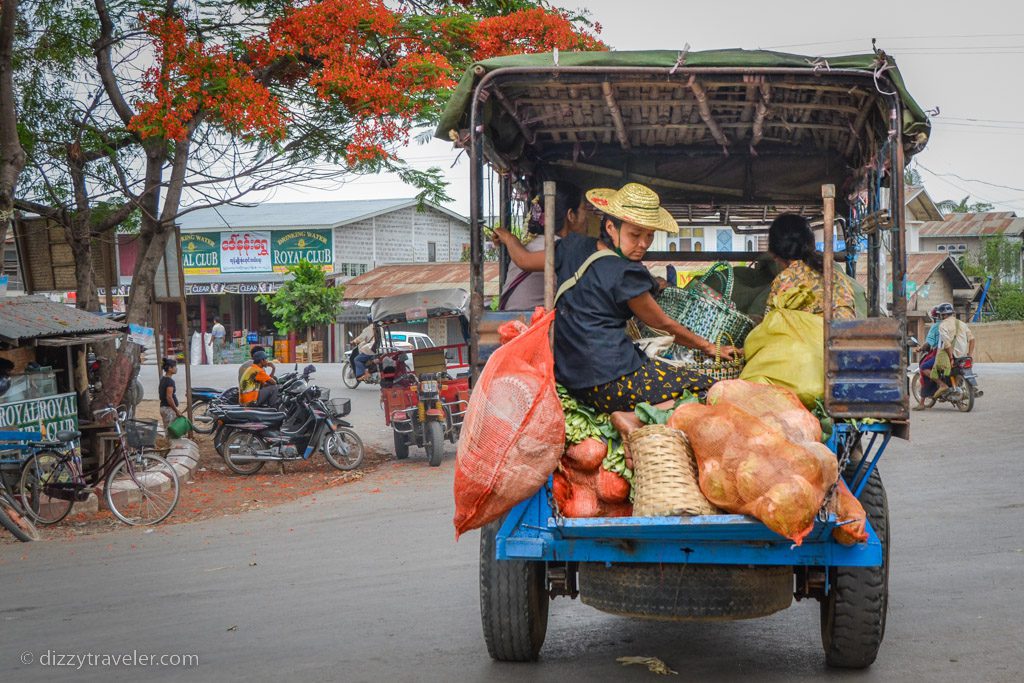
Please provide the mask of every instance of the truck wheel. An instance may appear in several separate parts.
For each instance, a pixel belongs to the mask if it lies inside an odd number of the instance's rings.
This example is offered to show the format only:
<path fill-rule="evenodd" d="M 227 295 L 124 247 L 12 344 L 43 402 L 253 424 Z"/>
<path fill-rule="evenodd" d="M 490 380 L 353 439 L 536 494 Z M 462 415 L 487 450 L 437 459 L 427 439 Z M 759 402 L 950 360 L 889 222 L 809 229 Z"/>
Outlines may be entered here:
<path fill-rule="evenodd" d="M 426 424 L 426 448 L 429 460 L 429 465 L 433 467 L 437 467 L 441 464 L 444 448 L 444 427 L 442 423 L 437 421 L 431 421 Z"/>
<path fill-rule="evenodd" d="M 481 615 L 484 636 L 489 656 L 498 661 L 517 662 L 536 661 L 546 636 L 549 600 L 545 585 L 545 562 L 514 560 L 497 560 L 495 539 L 502 520 L 498 520 L 481 528 L 480 545 L 479 576 Z"/>
<path fill-rule="evenodd" d="M 396 459 L 401 460 L 407 459 L 409 456 L 409 445 L 405 435 L 397 431 L 393 431 L 394 443 L 394 450 Z"/>
<path fill-rule="evenodd" d="M 707 565 L 624 563 L 607 566 L 603 563 L 580 563 L 579 568 L 579 587 L 581 601 L 601 611 L 624 616 L 662 620 L 743 619 L 765 616 L 786 608 L 791 604 L 793 595 L 793 568 L 788 566 L 751 567 L 743 565 Z"/>
<path fill-rule="evenodd" d="M 887 498 L 877 468 L 869 479 L 860 499 L 870 522 L 881 542 L 883 551 L 883 564 L 879 567 L 840 567 L 829 570 L 831 592 L 821 601 L 821 633 L 826 662 L 829 666 L 844 668 L 866 668 L 874 662 L 884 636 L 888 597 L 889 534 Z"/>

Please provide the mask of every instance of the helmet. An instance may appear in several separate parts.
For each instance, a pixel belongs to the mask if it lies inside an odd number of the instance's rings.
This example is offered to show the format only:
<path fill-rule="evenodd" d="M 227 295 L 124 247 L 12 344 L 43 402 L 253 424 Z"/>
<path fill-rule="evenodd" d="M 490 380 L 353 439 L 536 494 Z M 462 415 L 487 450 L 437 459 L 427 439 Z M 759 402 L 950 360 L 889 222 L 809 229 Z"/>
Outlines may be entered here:
<path fill-rule="evenodd" d="M 954 309 L 951 303 L 942 303 L 937 306 L 935 310 L 941 316 L 954 314 Z"/>
<path fill-rule="evenodd" d="M 934 319 L 938 317 L 938 307 L 933 307 L 930 311 L 929 316 Z"/>

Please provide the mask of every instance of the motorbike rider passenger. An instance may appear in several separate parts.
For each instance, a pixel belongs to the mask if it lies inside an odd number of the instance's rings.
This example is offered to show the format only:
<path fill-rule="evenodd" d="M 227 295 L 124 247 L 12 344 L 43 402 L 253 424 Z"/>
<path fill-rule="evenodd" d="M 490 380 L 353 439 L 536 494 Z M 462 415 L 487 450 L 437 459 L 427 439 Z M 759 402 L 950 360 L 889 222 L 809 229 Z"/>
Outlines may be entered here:
<path fill-rule="evenodd" d="M 951 375 L 954 361 L 973 355 L 975 339 L 973 334 L 967 325 L 955 317 L 953 306 L 947 302 L 937 306 L 937 312 L 940 318 L 939 330 L 940 342 L 933 370 L 931 374 L 932 378 L 939 386 L 935 394 L 937 398 L 948 392 L 950 388 L 945 380 Z"/>
<path fill-rule="evenodd" d="M 938 307 L 933 307 L 930 312 L 932 322 L 924 343 L 917 347 L 916 352 L 924 354 L 919 361 L 919 369 L 921 377 L 921 390 L 918 394 L 918 403 L 914 410 L 925 410 L 924 400 L 932 396 L 938 387 L 931 377 L 931 371 L 934 365 L 936 353 L 940 344 L 939 328 L 940 320 L 938 316 Z"/>

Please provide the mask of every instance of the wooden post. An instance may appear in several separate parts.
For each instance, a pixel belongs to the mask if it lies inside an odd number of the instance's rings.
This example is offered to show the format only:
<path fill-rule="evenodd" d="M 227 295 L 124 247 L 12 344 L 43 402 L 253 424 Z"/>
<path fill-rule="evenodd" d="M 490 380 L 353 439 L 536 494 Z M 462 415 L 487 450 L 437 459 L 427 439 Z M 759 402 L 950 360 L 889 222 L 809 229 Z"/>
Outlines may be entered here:
<path fill-rule="evenodd" d="M 183 340 L 188 338 L 187 310 L 185 294 L 185 287 L 182 258 L 180 226 L 175 225 L 175 236 L 179 293 L 179 308 L 182 324 L 182 332 Z M 191 424 L 193 417 L 191 393 L 190 357 L 186 352 L 184 362 L 186 387 L 185 394 L 187 417 Z"/>
<path fill-rule="evenodd" d="M 549 311 L 554 308 L 554 300 L 556 292 L 556 277 L 554 264 L 555 258 L 556 183 L 552 181 L 543 182 L 544 208 L 545 263 L 544 270 L 544 296 L 545 308 Z"/>
<path fill-rule="evenodd" d="M 154 350 L 156 357 L 156 366 L 158 377 L 158 387 L 159 381 L 162 377 L 162 360 L 164 355 L 161 351 L 160 337 L 159 308 L 155 300 L 151 305 L 151 317 L 154 334 Z M 186 353 L 186 362 L 187 360 L 187 351 Z"/>
<path fill-rule="evenodd" d="M 200 354 L 201 364 L 205 365 L 207 361 L 205 337 L 207 331 L 206 318 L 207 320 L 206 299 L 205 295 L 200 295 L 200 338 L 201 356 Z"/>
<path fill-rule="evenodd" d="M 825 402 L 827 411 L 831 403 L 831 398 L 828 386 L 828 378 L 830 371 L 829 333 L 833 316 L 833 283 L 835 266 L 834 261 L 834 248 L 835 186 L 831 184 L 822 185 L 823 208 L 823 244 L 823 322 L 825 385 Z"/>

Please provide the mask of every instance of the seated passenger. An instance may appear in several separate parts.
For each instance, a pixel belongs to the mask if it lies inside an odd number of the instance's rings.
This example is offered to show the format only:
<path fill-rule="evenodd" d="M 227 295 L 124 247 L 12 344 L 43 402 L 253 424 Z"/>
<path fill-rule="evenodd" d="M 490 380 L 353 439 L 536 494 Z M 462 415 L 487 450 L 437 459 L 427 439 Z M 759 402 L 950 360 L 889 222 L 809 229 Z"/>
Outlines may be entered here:
<path fill-rule="evenodd" d="M 542 273 L 522 271 L 513 261 L 509 266 L 500 300 L 500 310 L 533 310 L 536 306 L 544 306 L 544 279 Z M 583 233 L 589 210 L 589 205 L 578 187 L 568 183 L 558 183 L 556 193 L 555 204 L 556 210 L 555 223 L 556 239 L 564 238 L 569 233 Z M 544 217 L 541 211 L 533 211 L 528 226 L 528 232 L 531 238 L 523 244 L 527 252 L 543 252 L 545 248 L 544 233 Z"/>
<path fill-rule="evenodd" d="M 243 374 L 239 384 L 239 404 L 243 406 L 276 406 L 278 394 L 278 387 L 274 378 L 266 371 L 269 364 L 266 352 L 261 350 L 254 352 L 252 357 L 253 363 Z"/>
<path fill-rule="evenodd" d="M 684 391 L 705 392 L 713 383 L 706 375 L 678 368 L 662 360 L 644 356 L 627 335 L 627 322 L 635 315 L 641 322 L 674 335 L 675 343 L 714 355 L 715 346 L 669 317 L 653 298 L 660 288 L 641 261 L 653 242 L 655 231 L 678 233 L 677 223 L 661 205 L 657 193 L 642 185 L 628 182 L 621 190 L 599 189 L 589 190 L 585 196 L 604 217 L 600 241 L 571 232 L 556 244 L 555 263 L 560 296 L 556 300 L 557 314 L 554 327 L 555 378 L 580 400 L 604 412 L 631 410 L 640 402 L 656 403 L 679 397 Z M 544 269 L 544 253 L 527 251 L 509 231 L 498 228 L 494 237 L 508 248 L 513 261 L 524 271 L 536 272 Z M 729 345 L 721 348 L 721 357 L 729 361 L 740 352 Z"/>
<path fill-rule="evenodd" d="M 783 269 L 772 282 L 766 313 L 771 310 L 776 296 L 790 288 L 803 287 L 813 294 L 801 310 L 822 316 L 824 309 L 824 283 L 823 272 L 824 264 L 822 254 L 816 251 L 813 231 L 805 218 L 795 214 L 781 214 L 772 223 L 769 230 L 768 250 Z M 837 268 L 833 277 L 833 318 L 838 319 L 853 319 L 857 317 L 854 281 Z"/>

